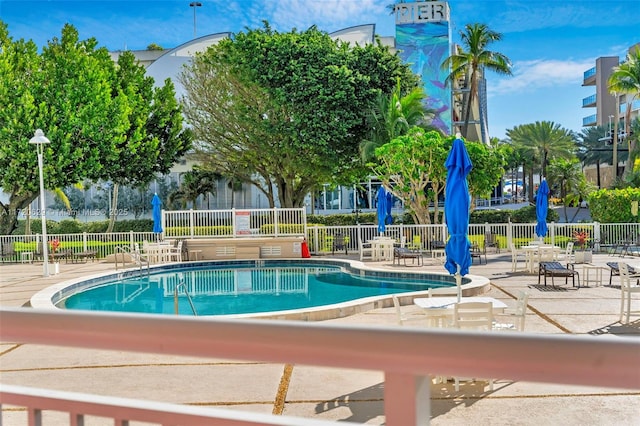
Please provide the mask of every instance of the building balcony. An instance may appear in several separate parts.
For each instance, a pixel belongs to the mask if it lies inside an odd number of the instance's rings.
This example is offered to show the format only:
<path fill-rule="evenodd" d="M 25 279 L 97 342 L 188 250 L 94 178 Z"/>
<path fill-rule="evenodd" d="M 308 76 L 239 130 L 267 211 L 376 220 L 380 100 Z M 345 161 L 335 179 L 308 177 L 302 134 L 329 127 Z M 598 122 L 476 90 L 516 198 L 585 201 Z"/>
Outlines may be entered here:
<path fill-rule="evenodd" d="M 582 86 L 588 86 L 595 85 L 596 79 L 596 67 L 594 67 L 584 72 L 583 77 L 583 82 Z"/>
<path fill-rule="evenodd" d="M 582 125 L 583 127 L 594 126 L 597 124 L 597 116 L 598 115 L 594 114 L 593 115 L 586 117 L 583 118 L 583 123 Z"/>
<path fill-rule="evenodd" d="M 583 108 L 590 107 L 595 107 L 597 99 L 596 94 L 583 98 L 582 105 Z"/>

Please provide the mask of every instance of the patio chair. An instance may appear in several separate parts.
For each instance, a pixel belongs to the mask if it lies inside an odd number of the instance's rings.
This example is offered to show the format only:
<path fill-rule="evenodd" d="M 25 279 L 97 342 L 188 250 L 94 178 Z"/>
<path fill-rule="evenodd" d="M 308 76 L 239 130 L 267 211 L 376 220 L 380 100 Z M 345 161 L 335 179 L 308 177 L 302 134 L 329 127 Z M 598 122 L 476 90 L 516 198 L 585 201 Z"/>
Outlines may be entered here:
<path fill-rule="evenodd" d="M 367 260 L 365 259 L 372 260 L 373 258 L 373 248 L 371 243 L 369 242 L 361 243 L 360 241 L 359 246 L 360 261 L 362 261 Z"/>
<path fill-rule="evenodd" d="M 16 260 L 15 258 L 16 254 L 14 250 L 14 247 L 12 242 L 3 242 L 5 243 L 0 242 L 0 257 L 3 264 L 5 260 L 9 261 Z"/>
<path fill-rule="evenodd" d="M 635 293 L 640 294 L 640 274 L 635 275 L 630 273 L 627 264 L 623 263 L 618 263 L 619 269 L 621 285 L 621 297 L 620 320 L 621 323 L 628 324 L 630 321 L 630 315 L 640 315 L 640 310 L 631 311 L 631 302 L 632 294 Z M 636 278 L 635 284 L 632 284 L 632 278 Z M 623 318 L 625 318 L 624 323 Z"/>
<path fill-rule="evenodd" d="M 336 249 L 340 251 L 344 249 L 345 255 L 348 254 L 348 249 L 349 237 L 341 233 L 334 236 L 332 244 L 332 254 L 335 254 Z"/>
<path fill-rule="evenodd" d="M 493 330 L 507 330 L 524 331 L 525 322 L 527 306 L 529 296 L 528 292 L 518 291 L 518 295 L 515 308 L 512 310 L 505 310 L 504 313 L 496 315 L 497 319 L 506 319 L 510 322 L 499 322 L 495 321 L 493 324 Z"/>
<path fill-rule="evenodd" d="M 559 262 L 554 261 L 550 262 L 540 262 L 539 265 L 538 286 L 540 283 L 540 277 L 544 275 L 544 285 L 547 286 L 547 276 L 551 277 L 552 281 L 552 285 L 555 289 L 554 277 L 565 277 L 565 285 L 569 284 L 568 283 L 568 278 L 571 277 L 572 279 L 572 286 L 575 287 L 575 282 L 576 276 L 578 279 L 578 289 L 580 286 L 579 275 L 578 271 L 575 271 L 572 264 L 568 264 L 567 267 L 562 266 Z"/>
<path fill-rule="evenodd" d="M 175 247 L 171 247 L 168 254 L 168 260 L 171 261 L 182 262 L 183 241 L 181 240 L 179 241 L 178 241 Z"/>
<path fill-rule="evenodd" d="M 486 331 L 493 331 L 493 307 L 491 302 L 461 302 L 454 305 L 453 327 L 460 329 Z M 460 380 L 469 380 L 455 377 L 455 391 L 459 392 L 459 384 Z M 494 385 L 494 379 L 489 379 L 490 390 L 493 391 Z M 475 379 L 470 379 L 474 381 Z"/>
<path fill-rule="evenodd" d="M 470 250 L 471 251 L 472 265 L 476 257 L 478 260 L 480 265 L 482 265 L 482 256 L 484 256 L 484 264 L 487 264 L 486 250 L 483 246 L 482 249 L 479 244 L 474 242 L 471 247 Z"/>
<path fill-rule="evenodd" d="M 564 260 L 568 262 L 571 261 L 575 260 L 575 255 L 573 251 L 574 247 L 574 242 L 568 242 L 564 253 L 561 254 L 559 260 Z"/>
<path fill-rule="evenodd" d="M 398 247 L 394 247 L 393 258 L 393 263 L 395 266 L 396 258 L 399 266 L 401 258 L 404 260 L 404 265 L 407 266 L 406 259 L 412 259 L 412 264 L 415 263 L 416 258 L 418 261 L 418 266 L 424 263 L 423 261 L 423 257 L 422 253 L 418 250 L 411 250 L 407 248 Z"/>
<path fill-rule="evenodd" d="M 523 272 L 527 270 L 527 264 L 526 251 L 519 249 L 518 250 L 513 242 L 510 245 L 511 250 L 512 272 L 518 272 L 518 261 L 521 260 L 524 262 Z"/>
<path fill-rule="evenodd" d="M 612 280 L 613 276 L 620 276 L 619 263 L 617 262 L 607 262 L 606 264 L 610 269 L 610 274 L 609 285 L 611 288 L 612 284 Z M 636 269 L 629 265 L 626 265 L 628 270 L 629 274 L 634 275 L 639 275 L 640 273 L 640 269 Z"/>
<path fill-rule="evenodd" d="M 415 309 L 411 311 L 403 313 L 401 305 L 398 296 L 394 295 L 392 297 L 397 321 L 398 325 L 409 325 L 410 322 L 415 321 L 421 322 L 414 325 L 425 325 L 425 323 L 428 319 L 421 309 L 417 310 Z"/>
<path fill-rule="evenodd" d="M 500 253 L 500 248 L 499 243 L 496 238 L 495 234 L 491 233 L 487 233 L 485 234 L 484 243 L 484 247 L 485 253 L 488 248 L 494 248 L 496 252 L 496 253 Z"/>

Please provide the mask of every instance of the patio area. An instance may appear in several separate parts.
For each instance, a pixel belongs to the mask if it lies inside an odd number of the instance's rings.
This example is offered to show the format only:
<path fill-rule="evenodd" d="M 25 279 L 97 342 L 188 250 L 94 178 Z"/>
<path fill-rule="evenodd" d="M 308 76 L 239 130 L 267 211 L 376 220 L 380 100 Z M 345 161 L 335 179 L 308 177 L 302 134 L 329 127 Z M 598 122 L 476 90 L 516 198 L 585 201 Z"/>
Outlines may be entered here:
<path fill-rule="evenodd" d="M 15 342 L 1 342 L 0 347 L 0 371 L 2 383 L 187 404 L 197 406 L 221 407 L 268 413 L 378 425 L 384 424 L 383 407 L 383 374 L 374 372 L 289 365 L 180 357 L 120 352 L 25 345 Z M 640 392 L 620 389 L 568 386 L 512 381 L 496 378 L 493 392 L 485 382 L 462 382 L 459 392 L 455 392 L 453 382 L 431 385 L 432 425 L 465 425 L 469 424 L 518 425 L 562 424 L 571 425 L 636 425 Z M 608 286 L 609 274 L 606 262 L 624 262 L 640 268 L 640 258 L 595 255 L 592 264 L 605 267 L 602 287 L 593 282 L 583 285 L 583 268 L 577 264 L 583 286 L 579 289 L 562 285 L 556 279 L 556 287 L 538 285 L 538 276 L 523 272 L 511 273 L 511 254 L 506 253 L 488 254 L 487 264 L 473 264 L 470 273 L 491 279 L 491 288 L 485 295 L 501 300 L 512 307 L 518 290 L 528 291 L 529 295 L 525 331 L 533 333 L 591 335 L 595 338 L 606 335 L 640 337 L 640 318 L 633 316 L 630 324 L 619 324 L 620 295 L 619 277 L 613 277 L 613 287 Z M 33 294 L 54 283 L 113 269 L 114 264 L 96 263 L 62 264 L 60 275 L 42 278 L 42 264 L 4 264 L 0 266 L 0 305 L 15 307 L 26 305 Z M 389 307 L 330 321 L 351 324 L 396 325 L 395 308 Z M 432 270 L 442 272 L 444 266 L 435 263 L 418 266 L 393 265 L 393 261 L 365 262 L 369 267 L 404 271 Z M 3 425 L 26 425 L 25 410 L 3 406 Z M 46 412 L 44 417 L 54 425 L 62 419 L 60 414 Z M 113 424 L 97 419 L 89 425 Z M 334 256 L 355 259 L 354 256 Z"/>

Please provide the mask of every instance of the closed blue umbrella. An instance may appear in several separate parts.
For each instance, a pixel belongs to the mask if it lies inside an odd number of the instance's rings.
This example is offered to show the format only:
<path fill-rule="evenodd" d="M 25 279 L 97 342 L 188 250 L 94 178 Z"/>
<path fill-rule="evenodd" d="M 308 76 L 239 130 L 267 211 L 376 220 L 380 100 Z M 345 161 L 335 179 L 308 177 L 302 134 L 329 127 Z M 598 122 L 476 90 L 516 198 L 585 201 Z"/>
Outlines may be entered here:
<path fill-rule="evenodd" d="M 445 192 L 445 217 L 449 234 L 449 238 L 445 247 L 446 257 L 445 267 L 451 274 L 455 274 L 458 288 L 458 301 L 461 296 L 461 277 L 468 274 L 471 263 L 470 243 L 468 237 L 470 201 L 467 178 L 472 168 L 472 164 L 463 141 L 457 134 L 445 164 L 448 171 Z"/>
<path fill-rule="evenodd" d="M 386 229 L 387 219 L 388 204 L 389 200 L 387 196 L 387 192 L 385 188 L 381 185 L 378 190 L 377 195 L 377 210 L 378 226 L 378 230 L 380 234 L 384 233 Z"/>
<path fill-rule="evenodd" d="M 548 210 L 548 202 L 549 188 L 546 179 L 543 178 L 541 183 L 538 189 L 536 197 L 536 210 L 537 222 L 535 230 L 537 236 L 542 240 L 547 233 L 548 228 L 546 221 Z"/>
<path fill-rule="evenodd" d="M 153 225 L 153 233 L 161 233 L 163 232 L 161 216 L 161 205 L 162 203 L 156 192 L 151 202 L 153 207 L 152 211 Z"/>

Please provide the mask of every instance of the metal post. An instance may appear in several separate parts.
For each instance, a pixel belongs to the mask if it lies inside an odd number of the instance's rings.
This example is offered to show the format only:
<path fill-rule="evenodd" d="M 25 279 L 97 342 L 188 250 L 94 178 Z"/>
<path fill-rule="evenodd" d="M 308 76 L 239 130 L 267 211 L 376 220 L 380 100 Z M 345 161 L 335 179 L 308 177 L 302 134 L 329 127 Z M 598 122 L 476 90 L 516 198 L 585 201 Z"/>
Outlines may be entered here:
<path fill-rule="evenodd" d="M 193 7 L 193 16 L 194 36 L 194 40 L 196 37 L 196 11 L 197 7 L 201 7 L 202 5 L 202 3 L 201 2 L 197 2 L 193 1 L 195 2 L 191 2 L 189 6 L 192 7 Z"/>
<path fill-rule="evenodd" d="M 43 176 L 43 151 L 44 145 L 51 142 L 45 137 L 43 132 L 41 129 L 37 129 L 33 138 L 29 139 L 29 143 L 37 145 L 37 152 L 39 173 L 40 195 L 40 213 L 42 225 L 42 243 L 43 265 L 43 277 L 49 277 L 48 250 L 45 207 L 45 192 Z"/>

